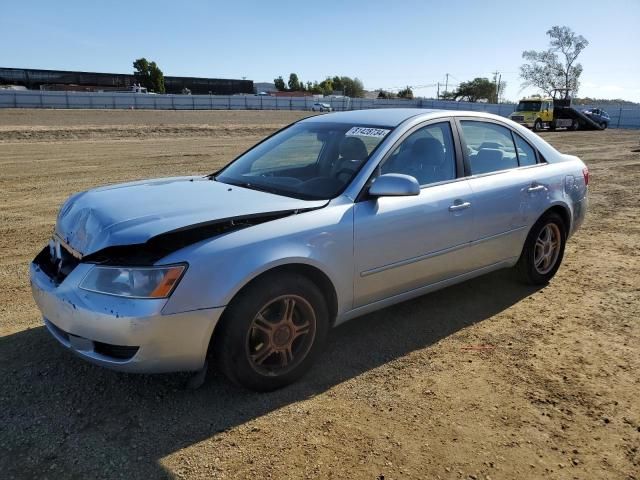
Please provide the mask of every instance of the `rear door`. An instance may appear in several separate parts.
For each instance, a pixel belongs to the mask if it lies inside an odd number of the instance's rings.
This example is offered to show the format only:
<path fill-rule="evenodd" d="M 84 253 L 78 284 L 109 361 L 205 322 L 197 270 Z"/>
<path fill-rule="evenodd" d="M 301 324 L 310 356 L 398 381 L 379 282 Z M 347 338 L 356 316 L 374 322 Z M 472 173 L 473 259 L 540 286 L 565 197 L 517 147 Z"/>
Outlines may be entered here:
<path fill-rule="evenodd" d="M 500 123 L 489 120 L 467 119 L 458 119 L 459 129 L 465 157 L 465 166 L 474 200 L 474 226 L 471 265 L 474 269 L 485 267 L 519 256 L 526 236 L 530 213 L 530 191 L 531 186 L 530 174 L 520 168 L 518 157 L 511 130 Z"/>
<path fill-rule="evenodd" d="M 439 121 L 418 127 L 401 139 L 382 162 L 377 174 L 398 173 L 414 176 L 422 186 L 418 196 L 365 198 L 355 204 L 354 231 L 354 251 L 355 261 L 354 284 L 354 308 L 452 277 L 465 271 L 468 263 L 467 252 L 473 229 L 473 202 L 471 189 L 465 179 L 460 148 L 456 148 L 451 121 Z"/>

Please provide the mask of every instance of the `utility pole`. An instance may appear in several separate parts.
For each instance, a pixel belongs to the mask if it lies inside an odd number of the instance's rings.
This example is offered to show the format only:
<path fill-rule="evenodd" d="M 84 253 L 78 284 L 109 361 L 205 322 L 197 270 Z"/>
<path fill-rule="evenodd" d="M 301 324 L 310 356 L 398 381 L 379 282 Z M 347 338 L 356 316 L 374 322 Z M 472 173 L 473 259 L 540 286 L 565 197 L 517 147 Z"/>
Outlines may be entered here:
<path fill-rule="evenodd" d="M 494 83 L 496 87 L 496 94 L 495 92 L 496 98 L 496 103 L 499 103 L 499 99 L 500 83 L 501 76 L 500 72 L 496 70 L 497 71 L 493 72 L 494 76 Z"/>
<path fill-rule="evenodd" d="M 437 98 L 439 101 L 440 97 L 440 84 L 438 81 L 437 86 Z"/>
<path fill-rule="evenodd" d="M 446 73 L 446 77 L 445 90 L 445 95 L 448 91 L 448 83 L 449 73 Z"/>

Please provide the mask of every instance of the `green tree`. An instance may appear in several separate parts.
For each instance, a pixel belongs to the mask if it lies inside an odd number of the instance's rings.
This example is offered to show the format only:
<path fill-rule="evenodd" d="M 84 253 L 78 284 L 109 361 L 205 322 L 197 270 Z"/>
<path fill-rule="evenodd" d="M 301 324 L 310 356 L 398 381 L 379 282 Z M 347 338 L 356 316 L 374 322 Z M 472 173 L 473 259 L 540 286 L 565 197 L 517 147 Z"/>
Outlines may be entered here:
<path fill-rule="evenodd" d="M 394 95 L 392 93 L 385 90 L 380 90 L 377 97 L 379 99 L 390 99 L 394 98 Z"/>
<path fill-rule="evenodd" d="M 290 91 L 298 91 L 300 88 L 300 82 L 296 73 L 291 73 L 289 77 L 288 86 Z"/>
<path fill-rule="evenodd" d="M 408 86 L 404 89 L 399 91 L 397 95 L 399 98 L 408 99 L 413 99 L 414 97 L 412 89 Z"/>
<path fill-rule="evenodd" d="M 153 60 L 151 63 L 145 57 L 138 59 L 133 62 L 134 74 L 136 81 L 149 90 L 158 93 L 165 93 L 164 75 L 162 71 Z"/>
<path fill-rule="evenodd" d="M 477 102 L 481 100 L 490 101 L 495 98 L 496 85 L 488 79 L 478 77 L 468 82 L 462 82 L 455 91 L 447 93 L 441 97 L 446 99 L 450 99 L 458 101 L 463 100 L 461 101 Z"/>
<path fill-rule="evenodd" d="M 334 91 L 338 92 L 342 92 L 343 95 L 345 95 L 344 90 L 345 92 L 345 85 L 343 81 L 343 79 L 347 78 L 349 77 L 341 77 L 336 75 L 332 79 L 331 78 Z"/>
<path fill-rule="evenodd" d="M 310 91 L 314 94 L 318 95 L 323 93 L 322 89 L 317 81 L 314 81 L 311 87 Z"/>
<path fill-rule="evenodd" d="M 579 88 L 579 79 L 583 69 L 582 65 L 576 60 L 589 43 L 583 36 L 575 34 L 568 26 L 554 26 L 546 32 L 550 39 L 550 47 L 544 51 L 537 51 L 531 50 L 523 52 L 522 57 L 528 62 L 520 66 L 520 76 L 523 80 L 522 87 L 530 86 L 538 88 L 547 94 L 551 95 L 554 89 L 566 89 L 565 98 L 570 94 L 568 90 L 572 90 L 575 96 Z"/>
<path fill-rule="evenodd" d="M 274 78 L 274 82 L 275 88 L 279 91 L 284 91 L 286 88 L 285 83 L 282 76 L 280 76 L 275 79 Z"/>
<path fill-rule="evenodd" d="M 352 78 L 344 76 L 341 79 L 343 87 L 343 94 L 349 97 L 355 98 L 359 98 L 364 97 L 364 87 L 362 81 L 356 77 L 352 79 Z"/>
<path fill-rule="evenodd" d="M 328 77 L 326 79 L 321 82 L 320 81 L 319 87 L 321 91 L 320 93 L 326 96 L 330 95 L 333 93 L 334 89 L 332 78 Z"/>

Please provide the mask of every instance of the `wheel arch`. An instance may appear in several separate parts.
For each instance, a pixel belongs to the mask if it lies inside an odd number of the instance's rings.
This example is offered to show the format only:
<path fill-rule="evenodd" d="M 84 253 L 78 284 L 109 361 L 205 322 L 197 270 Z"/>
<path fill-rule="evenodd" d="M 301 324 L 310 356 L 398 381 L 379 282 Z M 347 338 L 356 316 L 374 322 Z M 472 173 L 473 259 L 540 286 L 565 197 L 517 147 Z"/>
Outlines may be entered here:
<path fill-rule="evenodd" d="M 555 213 L 559 215 L 563 221 L 567 237 L 570 235 L 571 227 L 571 212 L 568 206 L 563 204 L 558 203 L 551 206 L 544 211 L 536 220 L 533 224 L 531 228 L 542 218 L 550 213 Z"/>
<path fill-rule="evenodd" d="M 251 285 L 269 276 L 285 273 L 296 273 L 304 276 L 313 282 L 319 289 L 325 299 L 330 316 L 331 325 L 333 325 L 337 316 L 338 308 L 338 298 L 337 291 L 333 282 L 326 273 L 316 266 L 307 263 L 295 262 L 290 262 L 272 266 L 260 272 L 251 278 L 236 290 L 229 302 L 230 303 L 243 291 Z"/>

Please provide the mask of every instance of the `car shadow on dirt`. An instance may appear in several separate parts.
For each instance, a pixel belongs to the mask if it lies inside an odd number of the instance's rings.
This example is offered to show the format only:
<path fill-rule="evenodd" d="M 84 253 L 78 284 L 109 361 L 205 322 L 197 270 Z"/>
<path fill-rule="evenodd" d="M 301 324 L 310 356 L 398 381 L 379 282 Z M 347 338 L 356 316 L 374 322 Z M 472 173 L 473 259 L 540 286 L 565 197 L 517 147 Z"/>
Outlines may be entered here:
<path fill-rule="evenodd" d="M 199 390 L 184 390 L 187 375 L 130 375 L 113 372 L 88 364 L 65 351 L 40 327 L 0 338 L 0 424 L 2 428 L 0 469 L 6 478 L 29 478 L 62 475 L 66 478 L 113 478 L 116 473 L 136 472 L 133 477 L 157 478 L 174 476 L 159 463 L 163 457 L 201 441 L 214 438 L 222 432 L 290 404 L 319 394 L 334 386 L 418 349 L 423 349 L 464 328 L 487 319 L 534 293 L 537 289 L 515 282 L 510 272 L 503 270 L 354 320 L 333 330 L 326 352 L 308 375 L 300 382 L 282 390 L 267 394 L 257 394 L 234 388 L 214 373 Z"/>

